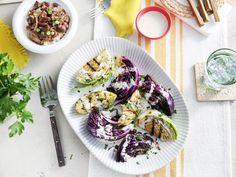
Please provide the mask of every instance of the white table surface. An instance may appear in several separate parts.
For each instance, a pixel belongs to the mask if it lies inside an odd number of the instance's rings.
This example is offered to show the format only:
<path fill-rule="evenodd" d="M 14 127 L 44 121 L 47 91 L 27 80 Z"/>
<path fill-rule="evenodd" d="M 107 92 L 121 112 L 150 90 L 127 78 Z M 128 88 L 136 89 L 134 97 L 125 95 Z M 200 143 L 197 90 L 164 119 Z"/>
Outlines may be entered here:
<path fill-rule="evenodd" d="M 34 114 L 34 124 L 26 127 L 26 131 L 20 137 L 8 138 L 8 126 L 11 122 L 10 120 L 4 124 L 0 124 L 0 133 L 1 137 L 0 142 L 0 177 L 86 177 L 88 170 L 88 152 L 69 126 L 63 115 L 59 106 L 56 113 L 58 126 L 61 137 L 62 145 L 64 150 L 64 154 L 66 158 L 66 166 L 61 168 L 58 167 L 51 129 L 49 119 L 48 111 L 41 107 L 37 91 L 32 97 L 29 108 Z M 30 53 L 31 60 L 29 66 L 23 70 L 26 72 L 31 72 L 37 76 L 49 74 L 56 78 L 61 67 L 70 54 L 79 47 L 83 43 L 92 39 L 93 21 L 86 19 L 85 12 L 92 8 L 93 4 L 91 0 L 71 0 L 77 8 L 79 16 L 79 27 L 78 32 L 74 40 L 64 49 L 54 54 L 48 55 L 41 55 Z M 236 176 L 236 139 L 234 138 L 236 135 L 236 102 L 231 102 L 232 128 L 232 143 L 233 177 Z M 236 10 L 235 6 L 230 15 L 228 22 L 229 28 L 228 33 L 229 47 L 236 49 Z M 0 19 L 2 19 L 10 25 L 13 14 L 18 4 L 11 4 L 9 5 L 0 5 Z M 72 159 L 69 158 L 72 154 Z"/>

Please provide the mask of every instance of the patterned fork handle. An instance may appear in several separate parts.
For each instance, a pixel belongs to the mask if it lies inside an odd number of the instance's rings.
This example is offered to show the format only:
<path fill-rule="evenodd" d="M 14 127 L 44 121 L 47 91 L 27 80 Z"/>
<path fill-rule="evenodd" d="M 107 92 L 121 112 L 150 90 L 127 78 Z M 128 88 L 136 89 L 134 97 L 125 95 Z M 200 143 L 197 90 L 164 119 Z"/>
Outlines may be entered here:
<path fill-rule="evenodd" d="M 50 114 L 50 119 L 52 130 L 54 141 L 55 146 L 57 155 L 58 163 L 59 167 L 64 166 L 65 166 L 65 161 L 63 152 L 60 139 L 57 126 L 56 119 L 56 118 L 54 114 L 53 108 L 49 108 Z"/>
<path fill-rule="evenodd" d="M 50 113 L 50 118 L 53 135 L 54 141 L 55 146 L 57 155 L 58 163 L 59 167 L 64 166 L 65 164 L 64 156 L 63 153 L 60 139 L 56 122 L 56 119 L 54 113 L 54 109 L 57 105 L 58 104 L 58 100 L 56 90 L 55 84 L 54 84 L 52 79 L 49 75 L 49 77 L 42 77 L 41 81 L 39 83 L 39 88 L 40 98 L 42 106 L 49 109 Z"/>

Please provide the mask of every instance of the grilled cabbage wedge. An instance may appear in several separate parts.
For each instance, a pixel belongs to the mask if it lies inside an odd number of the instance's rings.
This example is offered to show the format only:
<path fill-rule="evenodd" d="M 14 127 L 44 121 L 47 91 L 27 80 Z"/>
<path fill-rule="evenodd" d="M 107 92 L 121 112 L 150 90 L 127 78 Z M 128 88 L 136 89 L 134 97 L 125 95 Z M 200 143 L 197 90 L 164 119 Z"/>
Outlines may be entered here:
<path fill-rule="evenodd" d="M 122 105 L 122 114 L 118 121 L 119 124 L 122 125 L 127 125 L 131 124 L 138 115 L 140 112 L 140 102 L 141 96 L 139 90 L 136 90 L 132 95 L 131 97 L 126 104 Z"/>
<path fill-rule="evenodd" d="M 96 91 L 98 92 L 93 92 L 89 94 L 85 95 L 79 99 L 76 103 L 75 107 L 76 111 L 80 114 L 86 114 L 90 113 L 95 109 L 106 109 L 112 106 L 115 101 L 117 97 L 117 95 L 111 92 L 107 91 Z"/>
<path fill-rule="evenodd" d="M 77 77 L 78 87 L 82 87 L 93 86 L 99 85 L 105 82 L 110 78 L 115 67 L 115 58 L 112 58 L 110 54 L 107 49 L 104 49 L 99 55 L 94 58 L 93 58 L 83 66 L 79 73 Z"/>
<path fill-rule="evenodd" d="M 171 119 L 162 113 L 156 110 L 147 110 L 138 117 L 136 122 L 137 126 L 143 129 L 152 135 L 153 135 L 159 138 L 163 141 L 172 141 L 177 139 L 178 137 L 178 132 L 176 127 Z"/>

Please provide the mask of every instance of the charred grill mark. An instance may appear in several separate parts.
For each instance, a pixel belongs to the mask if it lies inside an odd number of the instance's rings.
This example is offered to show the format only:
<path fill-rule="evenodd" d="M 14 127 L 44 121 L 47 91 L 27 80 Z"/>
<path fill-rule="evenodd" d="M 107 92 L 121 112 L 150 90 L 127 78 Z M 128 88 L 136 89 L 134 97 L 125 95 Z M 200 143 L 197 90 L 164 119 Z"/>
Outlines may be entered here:
<path fill-rule="evenodd" d="M 94 71 L 96 71 L 96 69 L 92 67 L 90 63 L 89 62 L 85 65 L 87 65 Z"/>
<path fill-rule="evenodd" d="M 85 110 L 88 114 L 88 109 L 87 111 L 84 104 L 82 104 L 82 110 Z"/>
<path fill-rule="evenodd" d="M 95 58 L 92 59 L 92 60 L 88 62 L 90 66 L 92 66 L 93 67 L 95 71 L 99 70 L 100 66 L 100 62 L 99 64 Z M 96 61 L 95 62 L 95 60 L 96 60 Z"/>
<path fill-rule="evenodd" d="M 104 100 L 108 100 L 107 97 L 108 96 L 105 92 L 104 94 Z"/>
<path fill-rule="evenodd" d="M 86 109 L 84 104 L 82 100 L 81 100 L 76 103 L 79 103 L 80 101 L 81 105 L 81 109 L 87 112 L 88 114 L 88 110 Z"/>
<path fill-rule="evenodd" d="M 160 125 L 160 130 L 158 138 L 161 138 L 163 134 L 164 133 L 165 133 L 163 128 L 164 127 Z"/>
<path fill-rule="evenodd" d="M 152 125 L 151 135 L 155 135 L 154 134 L 155 125 L 154 127 L 155 123 L 155 122 L 156 121 L 152 120 L 152 123 L 153 127 Z"/>
<path fill-rule="evenodd" d="M 93 61 L 98 65 L 102 64 L 100 63 L 95 59 L 97 58 L 93 58 Z"/>

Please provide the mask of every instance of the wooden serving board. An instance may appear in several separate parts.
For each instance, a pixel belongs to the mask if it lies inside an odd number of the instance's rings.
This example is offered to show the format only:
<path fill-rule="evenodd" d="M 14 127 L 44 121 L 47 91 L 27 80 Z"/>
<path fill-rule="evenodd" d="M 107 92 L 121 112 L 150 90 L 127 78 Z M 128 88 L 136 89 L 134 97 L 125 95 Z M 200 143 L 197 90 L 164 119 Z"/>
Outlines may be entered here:
<path fill-rule="evenodd" d="M 209 22 L 204 25 L 205 26 L 199 27 L 199 26 L 197 22 L 193 16 L 193 12 L 189 10 L 189 5 L 187 0 L 169 0 L 164 2 L 175 2 L 174 4 L 170 4 L 171 7 L 173 7 L 173 9 L 168 8 L 161 2 L 164 0 L 152 0 L 155 2 L 165 8 L 171 13 L 176 16 L 180 19 L 185 23 L 190 26 L 197 31 L 206 36 L 208 36 L 216 32 L 218 32 L 217 31 L 227 19 L 227 16 L 232 7 L 230 4 L 226 3 L 218 10 L 218 13 L 221 20 L 219 21 L 221 22 L 215 22 L 213 15 L 209 16 Z M 217 1 L 221 1 L 219 0 L 214 0 Z M 182 10 L 177 10 L 180 9 Z M 193 0 L 195 1 L 197 0 Z"/>
<path fill-rule="evenodd" d="M 204 68 L 204 63 L 199 63 L 195 64 L 195 72 L 196 86 L 197 100 L 200 101 L 223 101 L 236 100 L 236 84 L 232 85 L 225 89 L 223 89 L 220 91 L 216 91 L 209 89 L 203 84 Z"/>

